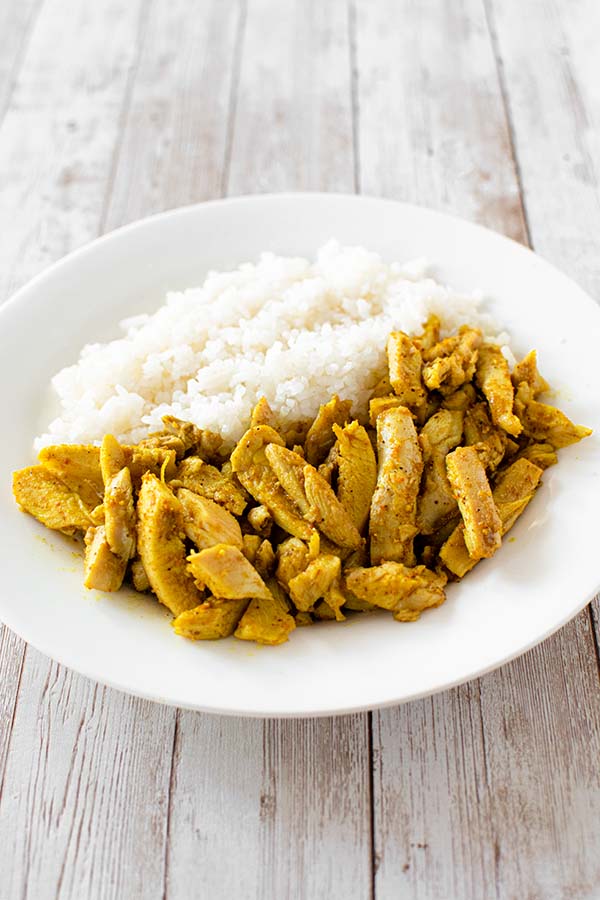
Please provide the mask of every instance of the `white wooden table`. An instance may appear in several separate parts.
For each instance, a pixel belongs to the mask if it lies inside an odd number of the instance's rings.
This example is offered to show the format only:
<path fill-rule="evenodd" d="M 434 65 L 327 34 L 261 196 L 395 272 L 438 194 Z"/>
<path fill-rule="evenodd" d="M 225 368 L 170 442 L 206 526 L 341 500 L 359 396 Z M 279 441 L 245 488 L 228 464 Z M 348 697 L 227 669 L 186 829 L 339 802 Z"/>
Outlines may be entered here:
<path fill-rule="evenodd" d="M 43 267 L 102 232 L 162 209 L 230 194 L 311 189 L 368 193 L 408 200 L 463 215 L 530 245 L 600 297 L 600 3 L 596 0 L 79 0 L 0 0 L 0 298 L 4 299 Z M 326 720 L 258 721 L 217 718 L 153 705 L 95 685 L 46 659 L 5 629 L 0 638 L 0 900 L 242 898 L 545 900 L 600 897 L 600 706 L 598 606 L 592 605 L 551 639 L 509 666 L 455 690 L 392 710 Z"/>

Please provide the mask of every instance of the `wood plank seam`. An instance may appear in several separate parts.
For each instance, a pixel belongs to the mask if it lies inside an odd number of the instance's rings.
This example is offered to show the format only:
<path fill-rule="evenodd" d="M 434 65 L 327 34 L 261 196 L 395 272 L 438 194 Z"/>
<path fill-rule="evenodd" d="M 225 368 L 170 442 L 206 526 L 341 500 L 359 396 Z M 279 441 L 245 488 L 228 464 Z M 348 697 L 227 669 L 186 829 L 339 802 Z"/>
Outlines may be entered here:
<path fill-rule="evenodd" d="M 25 660 L 29 645 L 21 641 L 22 647 L 21 657 L 19 665 L 19 670 L 16 687 L 14 694 L 10 721 L 9 732 L 4 759 L 0 776 L 0 803 L 1 801 L 4 788 L 6 769 L 13 735 L 15 718 Z M 7 631 L 7 626 L 1 625 L 3 631 Z"/>
<path fill-rule="evenodd" d="M 125 133 L 125 127 L 131 106 L 133 91 L 140 60 L 144 45 L 152 0 L 142 0 L 139 13 L 135 56 L 128 73 L 119 118 L 119 124 L 116 143 L 114 147 L 110 169 L 99 222 L 99 234 L 104 234 L 112 194 Z"/>
<path fill-rule="evenodd" d="M 56 896 L 60 898 L 67 868 L 68 855 L 64 854 L 61 864 L 56 886 Z M 74 742 L 74 756 L 76 752 L 81 734 L 84 727 L 84 716 L 82 716 L 79 723 L 76 736 Z M 66 810 L 66 797 L 68 793 L 68 786 L 73 774 L 73 770 L 70 770 L 67 782 L 67 788 L 63 794 L 61 814 Z M 91 706 L 93 712 L 96 707 L 98 696 L 98 685 L 93 687 Z M 83 821 L 80 820 L 77 832 L 77 843 L 79 843 Z M 78 786 L 77 795 L 79 795 L 79 786 L 81 782 L 81 769 L 78 773 Z"/>
<path fill-rule="evenodd" d="M 371 900 L 375 900 L 376 896 L 376 877 L 379 860 L 376 851 L 376 833 L 374 793 L 374 780 L 375 776 L 374 767 L 375 763 L 374 759 L 373 718 L 373 711 L 369 710 L 367 714 L 367 722 L 369 777 L 368 785 L 369 795 L 369 816 L 371 863 L 371 882 L 370 886 Z"/>
<path fill-rule="evenodd" d="M 359 77 L 357 54 L 357 16 L 355 0 L 348 0 L 348 20 L 350 76 L 352 129 L 352 140 L 354 175 L 354 193 L 361 194 L 360 138 L 359 140 L 360 115 L 358 87 Z"/>
<path fill-rule="evenodd" d="M 0 124 L 10 106 L 10 104 L 22 63 L 26 55 L 34 28 L 45 0 L 39 0 L 32 9 L 20 47 L 15 57 L 14 63 L 10 74 L 8 78 L 9 85 L 3 106 L 0 110 Z"/>
<path fill-rule="evenodd" d="M 504 74 L 504 69 L 497 31 L 495 26 L 491 4 L 491 0 L 482 0 L 485 21 L 489 35 L 494 59 L 499 90 L 506 123 L 509 142 L 509 147 L 517 185 L 519 193 L 520 211 L 524 226 L 527 245 L 532 248 L 531 232 L 524 192 L 522 175 L 515 137 L 515 131 L 510 102 L 506 81 Z"/>
<path fill-rule="evenodd" d="M 168 888 L 168 871 L 170 832 L 172 808 L 173 787 L 175 776 L 175 762 L 177 750 L 177 745 L 179 733 L 179 724 L 181 712 L 179 709 L 175 709 L 175 713 L 170 761 L 170 769 L 168 787 L 168 792 L 166 810 L 166 818 L 164 830 L 165 837 L 164 842 L 163 881 L 162 900 L 166 900 Z"/>
<path fill-rule="evenodd" d="M 599 677 L 600 679 L 600 645 L 598 636 L 600 632 L 600 623 L 595 605 L 600 601 L 600 595 L 599 593 L 589 605 L 588 608 L 590 618 L 592 637 L 596 653 L 596 657 L 598 666 Z"/>
<path fill-rule="evenodd" d="M 244 39 L 246 31 L 247 11 L 247 0 L 239 0 L 239 9 L 232 64 L 232 74 L 229 99 L 226 130 L 224 159 L 221 179 L 220 196 L 226 197 L 228 193 L 228 187 L 235 127 L 235 123 L 243 54 Z"/>

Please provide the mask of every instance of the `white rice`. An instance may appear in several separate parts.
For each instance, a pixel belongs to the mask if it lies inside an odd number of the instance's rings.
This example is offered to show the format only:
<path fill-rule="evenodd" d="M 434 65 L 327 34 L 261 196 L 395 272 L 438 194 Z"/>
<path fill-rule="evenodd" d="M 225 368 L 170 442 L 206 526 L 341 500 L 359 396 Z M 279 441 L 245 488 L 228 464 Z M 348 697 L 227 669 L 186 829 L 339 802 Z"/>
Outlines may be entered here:
<path fill-rule="evenodd" d="M 253 405 L 264 394 L 283 423 L 311 417 L 333 393 L 352 400 L 354 415 L 365 414 L 370 392 L 385 369 L 385 345 L 391 329 L 417 333 L 430 313 L 439 315 L 447 332 L 466 322 L 480 326 L 486 336 L 505 346 L 508 335 L 499 334 L 491 317 L 483 312 L 481 294 L 461 294 L 427 276 L 422 260 L 405 265 L 385 263 L 378 254 L 359 247 L 343 247 L 333 240 L 321 248 L 314 262 L 264 253 L 256 264 L 245 263 L 231 273 L 210 272 L 202 286 L 167 295 L 165 303 L 156 312 L 123 321 L 120 325 L 124 336 L 109 343 L 86 345 L 77 363 L 57 373 L 52 382 L 61 404 L 61 413 L 36 440 L 36 448 L 52 443 L 99 441 L 105 433 L 114 433 L 121 441 L 134 442 L 162 427 L 161 417 L 167 413 L 219 432 L 228 443 L 237 440 L 247 427 Z"/>

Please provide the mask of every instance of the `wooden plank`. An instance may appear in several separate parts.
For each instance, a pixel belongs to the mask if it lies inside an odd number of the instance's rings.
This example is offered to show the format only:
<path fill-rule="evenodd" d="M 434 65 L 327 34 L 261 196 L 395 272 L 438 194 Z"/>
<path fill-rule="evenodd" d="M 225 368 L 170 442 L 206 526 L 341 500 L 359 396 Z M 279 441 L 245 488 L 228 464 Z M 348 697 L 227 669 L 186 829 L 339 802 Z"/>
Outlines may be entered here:
<path fill-rule="evenodd" d="M 366 898 L 371 893 L 369 756 L 368 719 L 364 715 L 338 719 L 294 721 L 241 721 L 180 712 L 170 810 L 166 898 L 185 898 L 193 872 L 198 895 L 259 897 Z M 232 193 L 305 188 L 354 189 L 349 54 L 345 3 L 255 2 L 248 3 L 238 95 L 234 100 L 233 140 L 226 183 Z"/>
<path fill-rule="evenodd" d="M 600 863 L 595 836 L 600 822 L 600 776 L 597 763 L 600 746 L 600 694 L 597 663 L 589 617 L 585 612 L 550 640 L 508 667 L 481 680 L 481 702 L 489 783 L 488 808 L 494 831 L 496 885 L 499 898 L 526 897 L 593 897 L 600 883 Z"/>
<path fill-rule="evenodd" d="M 597 262 L 600 221 L 600 101 L 598 73 L 598 36 L 600 29 L 600 5 L 594 0 L 576 0 L 567 4 L 538 0 L 525 4 L 515 0 L 486 0 L 491 31 L 495 41 L 507 96 L 507 103 L 514 131 L 514 140 L 532 238 L 536 250 L 563 269 L 598 298 L 600 294 L 600 273 Z"/>
<path fill-rule="evenodd" d="M 231 164 L 226 179 L 228 194 L 236 194 L 291 190 L 354 191 L 354 157 L 349 141 L 352 134 L 352 113 L 349 77 L 350 49 L 348 42 L 348 20 L 346 4 L 336 0 L 325 4 L 314 0 L 249 0 L 241 66 L 241 74 L 234 126 Z"/>
<path fill-rule="evenodd" d="M 501 230 L 518 241 L 525 239 L 520 195 L 511 154 L 510 135 L 502 106 L 492 49 L 480 0 L 446 3 L 442 0 L 420 3 L 409 0 L 384 0 L 378 3 L 357 0 L 358 134 L 360 149 L 360 183 L 362 192 L 429 205 Z"/>
<path fill-rule="evenodd" d="M 376 714 L 373 718 L 375 839 L 376 863 L 376 897 L 395 897 L 439 900 L 495 897 L 494 848 L 494 827 L 490 814 L 486 775 L 486 751 L 479 704 L 479 683 L 472 682 L 453 691 Z"/>
<path fill-rule="evenodd" d="M 129 71 L 135 59 L 138 22 L 142 1 L 108 0 L 90 4 L 47 0 L 36 20 L 0 132 L 0 170 L 3 179 L 0 194 L 0 224 L 2 235 L 0 250 L 0 295 L 3 299 L 42 268 L 97 235 L 104 196 L 111 169 L 113 153 L 119 132 L 121 108 Z"/>
<path fill-rule="evenodd" d="M 401 896 L 409 898 L 581 896 L 598 876 L 589 838 L 600 818 L 598 775 L 592 764 L 600 733 L 598 674 L 588 614 L 584 613 L 550 640 L 514 664 L 469 685 L 435 697 L 374 715 L 376 896 Z M 510 133 L 483 7 L 475 0 L 459 4 L 394 2 L 374 4 L 359 0 L 356 11 L 357 97 L 361 187 L 371 193 L 384 193 L 458 213 L 525 241 L 527 236 Z M 516 1 L 509 31 L 519 31 L 523 45 L 529 29 L 519 24 Z M 530 140 L 525 128 L 521 141 Z"/>
<path fill-rule="evenodd" d="M 173 711 L 102 688 L 51 663 L 37 653 L 28 654 L 13 728 L 0 808 L 0 846 L 2 850 L 2 892 L 4 897 L 43 898 L 162 898 L 165 830 L 174 721 Z"/>
<path fill-rule="evenodd" d="M 243 23 L 244 6 L 242 2 L 205 1 L 191 16 L 188 0 L 161 1 L 153 4 L 146 28 L 146 38 L 139 62 L 138 75 L 133 85 L 127 118 L 123 130 L 122 145 L 104 225 L 107 230 L 158 211 L 220 196 L 229 129 L 230 99 L 235 80 L 234 64 Z"/>
<path fill-rule="evenodd" d="M 0 35 L 2 35 L 2 53 L 0 57 L 0 123 L 7 108 L 17 75 L 27 46 L 28 40 L 40 8 L 42 0 L 24 0 L 18 3 L 5 3 L 0 5 Z"/>
<path fill-rule="evenodd" d="M 0 789 L 2 784 L 9 750 L 11 734 L 25 651 L 25 645 L 14 633 L 2 625 L 0 629 Z"/>
<path fill-rule="evenodd" d="M 231 719 L 181 712 L 176 746 L 171 804 L 166 897 L 186 898 L 192 876 L 199 897 L 296 897 L 301 898 L 368 897 L 370 890 L 370 863 L 365 846 L 365 829 L 369 819 L 369 769 L 365 749 L 368 743 L 366 716 L 316 720 L 266 721 Z"/>

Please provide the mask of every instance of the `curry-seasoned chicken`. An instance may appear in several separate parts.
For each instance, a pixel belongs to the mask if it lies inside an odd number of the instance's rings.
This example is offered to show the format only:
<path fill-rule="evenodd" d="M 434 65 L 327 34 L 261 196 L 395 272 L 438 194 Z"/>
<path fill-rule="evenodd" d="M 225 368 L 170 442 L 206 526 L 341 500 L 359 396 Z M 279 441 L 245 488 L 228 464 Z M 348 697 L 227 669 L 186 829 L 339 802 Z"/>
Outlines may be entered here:
<path fill-rule="evenodd" d="M 104 526 L 89 527 L 85 535 L 84 574 L 84 586 L 89 589 L 111 592 L 118 591 L 122 584 L 127 565 L 127 559 L 117 555 L 112 552 L 108 542 Z"/>
<path fill-rule="evenodd" d="M 246 599 L 269 596 L 269 591 L 261 577 L 239 548 L 225 544 L 218 544 L 188 556 L 189 568 L 195 580 L 207 586 L 214 596 L 225 599 Z"/>
<path fill-rule="evenodd" d="M 337 498 L 332 488 L 318 473 L 312 466 L 307 464 L 304 468 L 304 484 L 306 495 L 309 505 L 309 517 L 318 527 L 321 532 L 335 544 L 341 548 L 356 549 L 361 543 L 361 537 L 348 512 Z"/>
<path fill-rule="evenodd" d="M 429 390 L 438 390 L 445 395 L 453 392 L 466 382 L 471 381 L 475 372 L 479 349 L 483 340 L 480 329 L 464 326 L 459 329 L 457 336 L 447 338 L 437 343 L 428 350 L 422 351 L 425 362 L 422 372 L 422 376 L 424 383 Z"/>
<path fill-rule="evenodd" d="M 420 441 L 424 465 L 422 485 L 417 506 L 417 523 L 420 533 L 428 535 L 436 531 L 457 510 L 457 502 L 447 476 L 445 462 L 447 454 L 461 443 L 463 431 L 463 413 L 458 410 L 442 409 L 429 418 L 420 433 Z"/>
<path fill-rule="evenodd" d="M 184 514 L 181 504 L 167 487 L 153 473 L 146 473 L 143 477 L 137 505 L 138 524 L 137 543 L 139 556 L 153 591 L 161 602 L 175 615 L 198 606 L 204 599 L 187 570 L 184 525 Z"/>
<path fill-rule="evenodd" d="M 175 436 L 183 444 L 184 453 L 195 452 L 202 449 L 203 438 L 204 432 L 191 422 L 188 422 L 171 415 L 164 415 L 162 419 L 165 431 Z M 218 435 L 219 441 L 216 447 L 220 447 L 222 443 L 222 439 Z"/>
<path fill-rule="evenodd" d="M 457 389 L 443 398 L 441 405 L 444 409 L 455 410 L 465 412 L 476 403 L 476 391 L 472 384 L 468 383 Z"/>
<path fill-rule="evenodd" d="M 459 447 L 446 457 L 446 466 L 449 480 L 455 493 L 465 528 L 465 541 L 471 557 L 476 560 L 492 556 L 501 544 L 501 522 L 493 500 L 490 486 L 482 463 L 474 447 Z"/>
<path fill-rule="evenodd" d="M 533 399 L 533 390 L 525 383 L 521 383 L 516 394 L 515 409 L 523 425 L 524 434 L 538 442 L 550 443 L 556 450 L 578 442 L 592 433 L 590 429 L 583 426 L 576 426 L 561 410 Z"/>
<path fill-rule="evenodd" d="M 341 562 L 339 557 L 324 554 L 309 563 L 306 569 L 290 580 L 288 587 L 290 596 L 298 610 L 307 611 L 313 607 L 317 600 L 324 598 L 334 583 L 339 580 L 341 572 Z"/>
<path fill-rule="evenodd" d="M 389 409 L 403 406 L 402 400 L 395 394 L 373 397 L 369 402 L 369 423 L 375 429 L 378 416 L 383 412 Z"/>
<path fill-rule="evenodd" d="M 48 528 L 72 535 L 80 531 L 85 531 L 94 523 L 91 511 L 84 503 L 79 495 L 68 486 L 51 470 L 41 465 L 27 467 L 13 473 L 13 492 L 15 499 L 24 511 L 32 515 Z"/>
<path fill-rule="evenodd" d="M 306 496 L 304 470 L 307 461 L 295 452 L 279 444 L 272 443 L 265 447 L 265 456 L 274 473 L 284 490 L 301 514 L 308 519 L 310 509 L 310 505 Z"/>
<path fill-rule="evenodd" d="M 383 397 L 392 395 L 393 391 L 389 376 L 389 372 L 387 372 L 379 378 L 378 378 L 373 387 L 370 394 L 371 398 Z"/>
<path fill-rule="evenodd" d="M 404 406 L 414 409 L 422 405 L 426 398 L 426 392 L 421 378 L 422 360 L 421 354 L 409 336 L 403 332 L 399 331 L 390 333 L 387 344 L 387 352 L 390 382 L 396 395 Z"/>
<path fill-rule="evenodd" d="M 183 421 L 173 416 L 167 415 L 162 417 L 165 430 L 150 435 L 146 440 L 140 442 L 137 446 L 143 449 L 155 449 L 165 451 L 172 451 L 179 458 L 190 450 L 204 461 L 208 463 L 216 463 L 220 461 L 223 442 L 221 435 L 207 429 L 200 429 L 192 423 Z"/>
<path fill-rule="evenodd" d="M 124 451 L 118 440 L 111 434 L 106 434 L 103 439 L 100 449 L 99 456 L 100 471 L 104 488 L 127 464 Z"/>
<path fill-rule="evenodd" d="M 331 448 L 327 456 L 322 464 L 318 466 L 317 470 L 322 477 L 331 485 L 338 471 L 339 459 L 339 445 L 337 440 Z M 297 453 L 298 449 L 294 448 Z"/>
<path fill-rule="evenodd" d="M 276 416 L 264 397 L 256 403 L 248 430 L 228 456 L 221 435 L 173 417 L 163 416 L 163 427 L 135 445 L 123 445 L 111 434 L 100 445 L 59 445 L 41 450 L 40 464 L 14 473 L 14 494 L 21 507 L 47 525 L 71 535 L 85 534 L 85 585 L 92 588 L 117 591 L 125 576 L 139 592 L 151 592 L 174 614 L 174 632 L 195 641 L 232 636 L 265 644 L 281 644 L 295 627 L 383 608 L 401 622 L 417 619 L 422 610 L 443 603 L 447 572 L 460 579 L 482 558 L 489 557 L 533 497 L 544 468 L 557 463 L 557 449 L 584 438 L 590 430 L 573 424 L 562 412 L 536 399 L 549 386 L 539 374 L 534 350 L 514 367 L 512 374 L 498 346 L 486 345 L 479 329 L 464 326 L 455 334 L 441 340 L 441 322 L 432 315 L 417 338 L 395 331 L 387 343 L 388 371 L 371 371 L 356 399 L 370 396 L 369 420 L 349 421 L 351 404 L 334 395 L 312 421 L 295 421 L 276 429 Z"/>
<path fill-rule="evenodd" d="M 464 417 L 464 445 L 475 447 L 484 466 L 490 472 L 494 472 L 503 460 L 507 449 L 507 441 L 506 432 L 492 424 L 487 404 L 483 402 L 473 404 Z"/>
<path fill-rule="evenodd" d="M 251 426 L 263 425 L 267 425 L 275 429 L 277 425 L 275 414 L 264 396 L 258 400 L 251 414 Z"/>
<path fill-rule="evenodd" d="M 124 467 L 111 478 L 106 486 L 104 497 L 104 522 L 107 540 L 112 552 L 126 561 L 134 557 L 136 548 L 136 529 L 137 525 L 131 477 L 128 467 Z"/>
<path fill-rule="evenodd" d="M 415 621 L 424 609 L 438 606 L 445 601 L 444 587 L 447 579 L 443 574 L 436 573 L 422 566 L 408 567 L 398 562 L 388 561 L 377 566 L 353 569 L 346 577 L 346 585 L 357 597 L 374 605 L 392 611 L 398 621 Z"/>
<path fill-rule="evenodd" d="M 277 580 L 284 589 L 289 592 L 289 585 L 291 580 L 306 569 L 311 559 L 309 549 L 305 543 L 297 538 L 289 537 L 280 544 L 277 550 L 277 561 L 276 576 Z"/>
<path fill-rule="evenodd" d="M 276 556 L 271 542 L 267 539 L 263 539 L 260 544 L 254 558 L 253 564 L 260 576 L 265 580 L 269 579 L 273 576 L 276 564 Z"/>
<path fill-rule="evenodd" d="M 543 470 L 558 463 L 558 457 L 556 452 L 552 445 L 548 443 L 532 443 L 519 452 L 518 457 L 523 458 L 528 460 Z"/>
<path fill-rule="evenodd" d="M 486 344 L 480 347 L 475 376 L 476 382 L 489 403 L 493 423 L 512 436 L 518 436 L 522 430 L 522 425 L 518 418 L 513 412 L 514 392 L 507 360 L 498 346 Z"/>
<path fill-rule="evenodd" d="M 177 468 L 176 476 L 170 480 L 170 485 L 173 489 L 184 488 L 216 502 L 237 516 L 241 516 L 247 505 L 247 495 L 244 491 L 228 474 L 205 462 L 198 457 L 193 456 L 183 460 Z"/>
<path fill-rule="evenodd" d="M 261 504 L 248 510 L 247 515 L 247 521 L 257 534 L 264 538 L 270 537 L 273 524 L 273 520 L 267 508 Z"/>
<path fill-rule="evenodd" d="M 254 641 L 260 644 L 275 645 L 284 643 L 296 626 L 296 622 L 290 613 L 288 604 L 277 582 L 271 582 L 268 596 L 253 599 L 241 619 L 235 632 L 235 637 L 242 640 Z"/>
<path fill-rule="evenodd" d="M 326 593 L 323 601 L 332 612 L 336 621 L 343 621 L 347 618 L 344 614 L 343 609 L 349 597 L 348 592 L 344 590 L 342 577 L 337 577 L 332 583 Z M 318 602 L 315 607 L 315 612 L 318 614 L 322 604 Z"/>
<path fill-rule="evenodd" d="M 136 491 L 140 489 L 143 476 L 149 472 L 159 478 L 168 480 L 174 477 L 177 467 L 175 450 L 156 447 L 140 447 L 136 445 L 122 445 L 125 456 L 125 462 L 130 472 L 133 486 Z"/>
<path fill-rule="evenodd" d="M 186 536 L 195 543 L 198 549 L 204 549 L 223 542 L 242 549 L 242 535 L 240 526 L 237 520 L 228 510 L 211 500 L 184 488 L 180 488 L 175 492 L 183 510 L 183 525 Z"/>
<path fill-rule="evenodd" d="M 136 558 L 131 561 L 130 571 L 131 575 L 131 581 L 135 589 L 139 592 L 146 592 L 152 589 L 142 562 L 140 558 Z"/>
<path fill-rule="evenodd" d="M 337 439 L 338 453 L 338 470 L 337 497 L 350 516 L 357 530 L 362 533 L 368 518 L 372 499 L 377 479 L 377 462 L 373 448 L 366 430 L 356 420 L 342 428 L 336 424 L 332 428 Z"/>
<path fill-rule="evenodd" d="M 325 404 L 320 406 L 319 412 L 311 425 L 305 440 L 305 453 L 306 459 L 312 466 L 317 466 L 323 462 L 335 441 L 333 430 L 333 424 L 342 426 L 348 421 L 352 404 L 347 400 L 341 400 L 335 395 Z"/>
<path fill-rule="evenodd" d="M 148 437 L 138 442 L 138 448 L 147 449 L 158 449 L 174 452 L 177 460 L 182 459 L 185 454 L 185 445 L 181 439 L 167 430 L 160 431 L 151 433 Z"/>
<path fill-rule="evenodd" d="M 302 447 L 302 453 L 304 453 L 304 443 L 313 421 L 306 419 L 294 421 L 281 426 L 278 430 L 284 440 L 286 446 L 290 449 L 294 449 L 297 447 Z"/>
<path fill-rule="evenodd" d="M 533 497 L 542 477 L 542 469 L 525 459 L 519 459 L 510 465 L 499 477 L 492 494 L 501 523 L 501 532 L 503 536 L 508 532 Z M 441 548 L 439 556 L 445 567 L 456 576 L 461 578 L 477 564 L 477 560 L 470 556 L 465 540 L 464 524 L 459 524 Z"/>
<path fill-rule="evenodd" d="M 417 531 L 416 520 L 417 502 L 423 465 L 421 451 L 411 413 L 405 406 L 385 411 L 379 416 L 377 423 L 378 473 L 370 511 L 370 544 L 371 562 L 375 565 L 387 559 L 412 565 L 414 561 L 413 541 Z"/>
<path fill-rule="evenodd" d="M 537 354 L 535 350 L 531 350 L 523 359 L 514 366 L 512 374 L 512 381 L 515 388 L 518 388 L 521 383 L 526 383 L 532 391 L 532 395 L 534 399 L 540 394 L 549 390 L 549 385 L 539 372 L 537 366 Z"/>
<path fill-rule="evenodd" d="M 246 559 L 254 566 L 255 561 L 263 539 L 259 535 L 246 533 L 248 534 L 243 534 L 242 541 L 242 552 Z"/>
<path fill-rule="evenodd" d="M 315 525 L 332 541 L 340 547 L 354 548 L 360 544 L 361 539 L 349 513 L 337 498 L 332 488 L 316 469 L 297 454 L 284 447 L 271 444 L 265 449 L 265 455 L 284 490 L 307 521 Z"/>
<path fill-rule="evenodd" d="M 542 468 L 523 458 L 516 461 L 503 471 L 499 473 L 493 490 L 493 497 L 503 522 L 503 534 L 515 523 L 501 513 L 504 504 L 511 504 L 515 502 L 523 503 L 523 508 L 530 500 L 539 485 L 543 472 Z"/>
<path fill-rule="evenodd" d="M 276 431 L 269 426 L 259 425 L 250 428 L 241 438 L 231 456 L 233 470 L 242 484 L 258 503 L 266 507 L 276 523 L 290 534 L 305 540 L 309 540 L 313 530 L 312 526 L 301 516 L 295 504 L 290 498 L 278 480 L 267 458 L 266 449 L 271 444 L 283 446 L 283 440 Z"/>
<path fill-rule="evenodd" d="M 92 445 L 53 445 L 41 449 L 38 455 L 38 459 L 47 470 L 53 473 L 66 485 L 79 496 L 85 505 L 93 508 L 102 501 L 104 485 L 100 468 L 100 448 Z"/>
<path fill-rule="evenodd" d="M 413 339 L 414 344 L 421 352 L 430 350 L 434 346 L 439 343 L 440 339 L 441 323 L 439 317 L 434 314 L 430 314 L 428 318 L 424 324 L 422 333 Z"/>
<path fill-rule="evenodd" d="M 238 600 L 226 600 L 214 597 L 210 597 L 195 608 L 181 613 L 173 620 L 172 625 L 177 634 L 192 640 L 215 640 L 224 638 L 233 634 L 250 601 L 246 599 Z"/>

